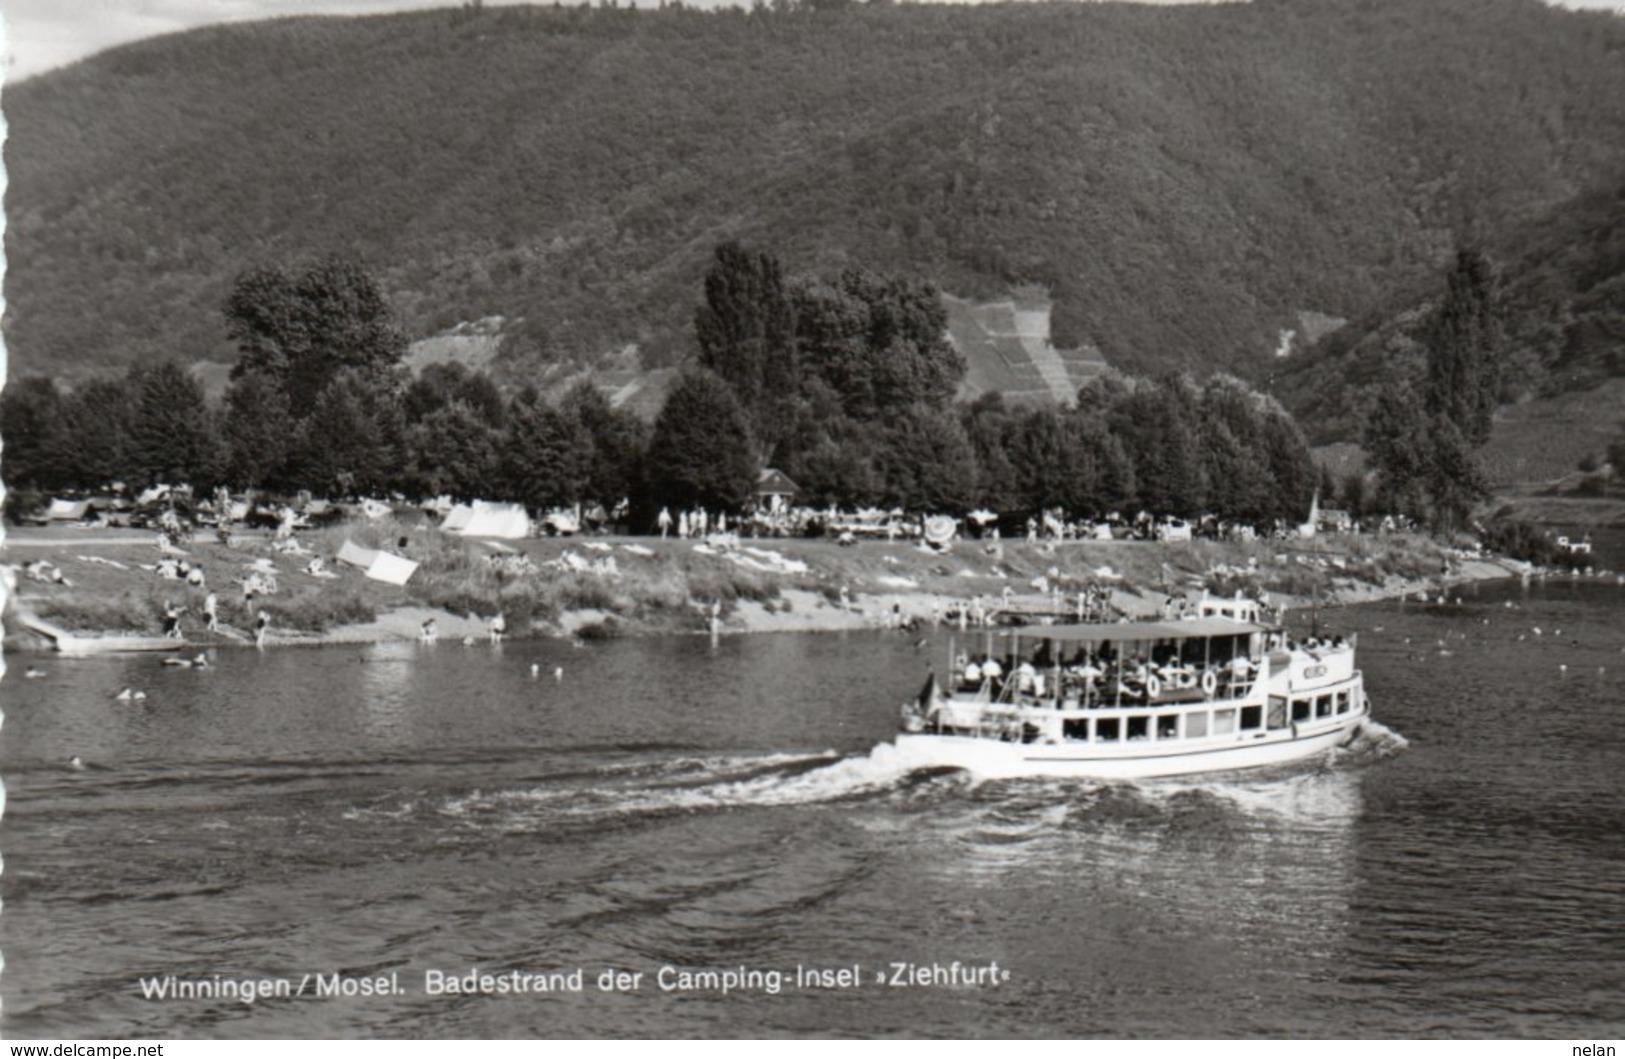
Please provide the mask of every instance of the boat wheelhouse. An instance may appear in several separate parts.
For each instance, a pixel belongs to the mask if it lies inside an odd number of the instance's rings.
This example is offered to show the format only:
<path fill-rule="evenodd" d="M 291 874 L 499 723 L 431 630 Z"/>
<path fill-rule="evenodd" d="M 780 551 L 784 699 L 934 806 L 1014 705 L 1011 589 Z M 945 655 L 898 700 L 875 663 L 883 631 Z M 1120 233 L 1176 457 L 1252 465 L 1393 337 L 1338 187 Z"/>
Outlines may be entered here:
<path fill-rule="evenodd" d="M 1204 598 L 1193 617 L 1179 620 L 1063 625 L 986 631 L 976 655 L 950 647 L 952 671 L 945 682 L 933 675 L 917 698 L 905 704 L 897 748 L 905 763 L 915 767 L 958 767 L 988 777 L 1035 775 L 1122 778 L 1168 776 L 1275 765 L 1311 757 L 1350 740 L 1370 714 L 1352 640 L 1337 638 L 1294 641 L 1281 628 L 1264 623 L 1256 601 Z"/>

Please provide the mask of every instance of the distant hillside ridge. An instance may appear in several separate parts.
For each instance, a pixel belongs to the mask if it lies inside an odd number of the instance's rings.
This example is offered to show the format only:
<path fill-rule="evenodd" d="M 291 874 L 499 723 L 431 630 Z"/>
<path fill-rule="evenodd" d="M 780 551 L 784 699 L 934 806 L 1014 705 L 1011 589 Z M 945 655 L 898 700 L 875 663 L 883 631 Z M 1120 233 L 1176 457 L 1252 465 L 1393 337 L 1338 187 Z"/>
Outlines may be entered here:
<path fill-rule="evenodd" d="M 1481 247 L 1499 267 L 1499 317 L 1504 336 L 1499 353 L 1500 409 L 1486 457 L 1493 479 L 1501 484 L 1554 478 L 1570 471 L 1586 456 L 1596 457 L 1625 422 L 1616 396 L 1625 390 L 1625 176 L 1563 203 L 1532 223 L 1500 230 Z M 1316 443 L 1357 442 L 1374 406 L 1392 380 L 1404 379 L 1417 386 L 1425 376 L 1427 332 L 1446 288 L 1443 269 L 1414 288 L 1396 289 L 1386 303 L 1323 337 L 1279 368 L 1276 391 Z"/>
<path fill-rule="evenodd" d="M 1519 0 L 1263 0 L 1250 4 L 817 5 L 770 11 L 507 6 L 354 18 L 297 18 L 213 27 L 131 44 L 7 88 L 5 329 L 14 375 L 45 371 L 68 377 L 159 357 L 230 361 L 219 308 L 236 274 L 256 265 L 294 266 L 335 250 L 358 255 L 378 274 L 408 334 L 421 339 L 488 316 L 509 320 L 491 367 L 513 378 L 637 346 L 645 367 L 677 366 L 693 352 L 692 313 L 712 248 L 731 239 L 780 257 L 788 272 L 830 274 L 851 265 L 923 277 L 972 300 L 996 298 L 1028 282 L 1051 292 L 1055 347 L 1096 349 L 1125 370 L 1227 369 L 1258 378 L 1302 309 L 1357 319 L 1396 289 L 1414 288 L 1446 263 L 1462 229 L 1523 224 L 1625 169 L 1625 20 Z"/>

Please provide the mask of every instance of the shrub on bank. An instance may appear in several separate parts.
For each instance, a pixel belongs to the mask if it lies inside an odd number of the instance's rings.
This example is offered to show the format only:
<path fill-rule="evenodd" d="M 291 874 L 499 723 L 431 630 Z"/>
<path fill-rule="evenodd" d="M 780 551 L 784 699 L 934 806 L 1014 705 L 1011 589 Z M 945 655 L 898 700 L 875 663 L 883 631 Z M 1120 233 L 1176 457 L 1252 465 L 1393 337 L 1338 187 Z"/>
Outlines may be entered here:
<path fill-rule="evenodd" d="M 376 619 L 378 611 L 355 590 L 304 593 L 298 595 L 265 597 L 256 604 L 257 608 L 266 610 L 275 627 L 300 631 L 321 632 L 340 625 L 368 623 Z"/>

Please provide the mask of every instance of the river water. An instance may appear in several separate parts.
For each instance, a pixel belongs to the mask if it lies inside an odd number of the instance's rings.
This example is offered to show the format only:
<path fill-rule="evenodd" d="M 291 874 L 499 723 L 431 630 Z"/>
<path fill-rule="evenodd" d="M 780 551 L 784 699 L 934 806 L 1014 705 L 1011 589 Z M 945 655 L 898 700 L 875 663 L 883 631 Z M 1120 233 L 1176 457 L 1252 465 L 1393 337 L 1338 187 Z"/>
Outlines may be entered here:
<path fill-rule="evenodd" d="M 1625 1017 L 1625 588 L 1610 584 L 1498 583 L 1467 591 L 1460 606 L 1378 605 L 1326 613 L 1327 623 L 1356 632 L 1378 726 L 1328 759 L 1266 774 L 1114 785 L 1029 781 L 974 784 L 961 773 L 904 773 L 886 754 L 898 707 L 947 650 L 946 638 L 891 633 L 644 639 L 589 645 L 530 643 L 224 651 L 209 671 L 165 669 L 149 658 L 70 660 L 12 655 L 4 693 L 3 1032 L 13 1037 L 928 1035 L 1620 1037 Z M 427 974 L 464 975 L 583 970 L 582 991 L 478 996 L 425 992 Z M 147 999 L 140 979 L 282 979 L 305 994 L 261 999 Z M 1007 970 L 991 982 L 890 984 L 893 964 L 952 965 Z M 401 995 L 315 997 L 305 975 L 398 976 Z M 796 967 L 861 969 L 857 988 L 796 983 Z M 705 969 L 755 972 L 737 988 L 676 975 Z M 599 990 L 601 971 L 643 972 L 636 989 Z M 114 701 L 123 686 L 146 690 L 144 701 Z"/>

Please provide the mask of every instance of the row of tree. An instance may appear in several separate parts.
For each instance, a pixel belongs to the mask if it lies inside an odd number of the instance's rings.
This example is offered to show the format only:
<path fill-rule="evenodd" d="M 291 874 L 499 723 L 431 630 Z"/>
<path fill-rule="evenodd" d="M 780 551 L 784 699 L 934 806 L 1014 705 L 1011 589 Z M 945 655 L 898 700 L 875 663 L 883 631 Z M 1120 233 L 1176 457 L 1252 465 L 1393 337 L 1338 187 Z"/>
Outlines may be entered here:
<path fill-rule="evenodd" d="M 952 401 L 966 365 L 949 343 L 940 295 L 929 284 L 852 269 L 835 277 L 787 278 L 774 258 L 730 244 L 717 249 L 694 324 L 699 356 L 677 380 L 652 426 L 614 408 L 591 383 L 581 382 L 553 402 L 529 386 L 508 396 L 487 374 L 455 364 L 431 365 L 414 377 L 400 366 L 406 343 L 367 272 L 351 262 L 329 259 L 295 275 L 264 268 L 239 277 L 225 306 L 226 327 L 242 353 L 222 401 L 211 405 L 195 378 L 174 363 L 139 368 L 64 392 L 49 378 L 30 378 L 4 393 L 7 478 L 17 487 L 45 491 L 164 481 L 346 496 L 390 494 L 515 500 L 533 509 L 631 500 L 640 518 L 664 507 L 739 510 L 747 505 L 762 467 L 777 466 L 799 483 L 801 501 L 820 506 L 898 505 L 921 513 L 1062 508 L 1080 515 L 1132 509 L 1187 516 L 1205 513 L 1256 521 L 1302 518 L 1319 479 L 1300 430 L 1281 406 L 1227 376 L 1199 386 L 1185 375 L 1146 379 L 1108 373 L 1088 383 L 1068 409 L 1013 407 L 994 394 L 967 405 Z"/>
<path fill-rule="evenodd" d="M 1307 446 L 1293 419 L 1277 404 L 1227 376 L 1200 387 L 1185 374 L 1145 380 L 1109 372 L 1085 386 L 1070 409 L 1012 407 L 995 394 L 966 406 L 952 401 L 966 365 L 949 343 L 941 297 L 929 284 L 851 269 L 834 278 L 786 278 L 776 259 L 729 243 L 716 250 L 695 324 L 701 370 L 687 374 L 656 424 L 650 456 L 651 481 L 675 499 L 694 497 L 709 506 L 734 507 L 749 491 L 751 469 L 770 463 L 792 476 L 809 502 L 847 507 L 882 504 L 922 511 L 1065 509 L 1083 515 L 1124 509 L 1190 516 L 1206 513 L 1258 521 L 1303 518 L 1319 479 Z"/>

